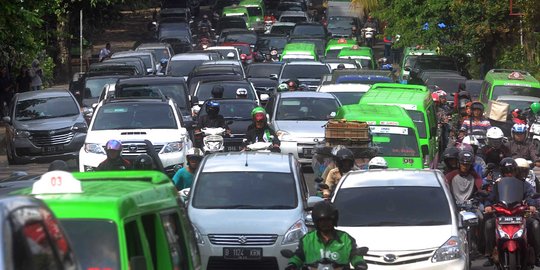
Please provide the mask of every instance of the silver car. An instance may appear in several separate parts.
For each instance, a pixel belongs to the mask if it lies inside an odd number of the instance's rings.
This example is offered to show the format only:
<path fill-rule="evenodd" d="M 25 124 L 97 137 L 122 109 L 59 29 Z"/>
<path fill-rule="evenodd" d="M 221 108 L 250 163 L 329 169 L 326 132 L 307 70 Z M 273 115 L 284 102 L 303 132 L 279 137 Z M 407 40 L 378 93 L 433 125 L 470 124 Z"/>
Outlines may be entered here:
<path fill-rule="evenodd" d="M 188 206 L 188 214 L 193 224 L 201 255 L 202 269 L 238 269 L 248 264 L 251 269 L 284 269 L 289 261 L 280 254 L 281 249 L 295 250 L 299 240 L 308 230 L 305 223 L 306 209 L 321 199 L 317 197 L 310 197 L 299 164 L 293 156 L 276 153 L 241 152 L 230 152 L 208 155 L 202 162 L 192 185 Z"/>
<path fill-rule="evenodd" d="M 339 101 L 333 94 L 320 92 L 284 92 L 277 95 L 268 102 L 266 107 L 269 115 L 270 125 L 276 132 L 281 143 L 281 152 L 293 154 L 303 164 L 310 164 L 315 145 L 324 139 L 324 126 L 330 118 L 334 117 L 337 110 L 341 105 Z"/>

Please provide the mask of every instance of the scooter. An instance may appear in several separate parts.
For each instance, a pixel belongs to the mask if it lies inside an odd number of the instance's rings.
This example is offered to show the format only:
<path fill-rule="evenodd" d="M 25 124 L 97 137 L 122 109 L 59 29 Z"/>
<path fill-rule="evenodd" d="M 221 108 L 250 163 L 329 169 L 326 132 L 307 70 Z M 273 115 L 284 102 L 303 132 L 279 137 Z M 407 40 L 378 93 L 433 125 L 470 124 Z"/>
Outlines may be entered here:
<path fill-rule="evenodd" d="M 361 31 L 364 42 L 369 48 L 373 47 L 375 35 L 376 30 L 374 28 L 368 27 L 366 28 L 362 28 Z"/>
<path fill-rule="evenodd" d="M 201 132 L 204 136 L 203 141 L 203 149 L 205 152 L 205 154 L 211 153 L 222 152 L 224 149 L 224 141 L 223 137 L 226 131 L 224 128 L 218 127 L 220 128 L 203 128 L 202 127 Z"/>
<path fill-rule="evenodd" d="M 304 265 L 303 269 L 314 270 L 334 270 L 349 269 L 348 265 L 346 266 L 341 266 L 335 263 L 332 259 L 328 258 L 323 258 L 317 262 L 308 265 Z M 367 247 L 360 247 L 353 251 L 354 255 L 365 256 L 370 249 Z M 294 256 L 294 252 L 288 249 L 280 250 L 281 255 L 286 258 L 291 258 Z M 367 264 L 364 268 L 367 270 Z"/>
<path fill-rule="evenodd" d="M 180 199 L 180 200 L 182 204 L 183 205 L 187 207 L 189 199 L 189 196 L 190 188 L 186 188 L 179 191 L 178 191 Z"/>
<path fill-rule="evenodd" d="M 469 199 L 462 203 L 457 205 L 460 211 L 460 215 L 465 227 L 467 244 L 468 251 L 469 255 L 468 260 L 469 267 L 472 263 L 471 259 L 475 253 L 478 254 L 478 249 L 477 242 L 479 245 L 477 236 L 478 234 L 477 230 L 478 222 L 478 217 L 475 213 L 479 208 L 479 201 L 475 199 Z"/>

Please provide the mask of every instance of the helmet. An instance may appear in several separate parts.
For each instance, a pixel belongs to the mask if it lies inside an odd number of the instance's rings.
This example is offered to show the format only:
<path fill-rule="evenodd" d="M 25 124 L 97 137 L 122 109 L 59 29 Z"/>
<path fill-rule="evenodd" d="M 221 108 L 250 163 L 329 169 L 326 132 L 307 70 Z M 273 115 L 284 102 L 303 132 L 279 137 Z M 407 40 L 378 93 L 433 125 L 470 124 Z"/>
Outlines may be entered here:
<path fill-rule="evenodd" d="M 517 171 L 518 177 L 522 179 L 526 179 L 527 178 L 529 174 L 530 168 L 529 162 L 525 159 L 523 158 L 516 158 L 515 161 L 517 165 Z"/>
<path fill-rule="evenodd" d="M 442 159 L 447 169 L 456 169 L 458 158 L 460 150 L 458 148 L 454 147 L 449 147 L 444 150 Z M 456 164 L 450 163 L 450 160 L 455 160 Z"/>
<path fill-rule="evenodd" d="M 135 170 L 152 170 L 153 168 L 154 162 L 152 157 L 146 154 L 142 154 L 136 157 L 133 165 Z"/>
<path fill-rule="evenodd" d="M 371 159 L 368 164 L 368 169 L 386 169 L 388 168 L 388 164 L 386 160 L 382 157 L 378 157 L 378 156 Z"/>
<path fill-rule="evenodd" d="M 206 104 L 206 112 L 210 115 L 216 115 L 218 114 L 220 109 L 220 103 L 212 100 Z"/>
<path fill-rule="evenodd" d="M 514 174 L 517 172 L 517 168 L 518 166 L 516 162 L 513 158 L 509 157 L 502 159 L 499 165 L 501 174 L 503 175 L 508 174 Z"/>
<path fill-rule="evenodd" d="M 247 97 L 248 92 L 247 91 L 245 88 L 238 88 L 236 92 L 236 95 L 242 97 Z"/>
<path fill-rule="evenodd" d="M 202 160 L 202 159 L 204 155 L 202 150 L 198 148 L 191 148 L 187 151 L 186 156 L 186 158 L 189 162 L 189 159 L 195 159 L 193 158 L 200 160 L 198 161 Z"/>
<path fill-rule="evenodd" d="M 105 150 L 121 151 L 122 149 L 122 143 L 120 141 L 116 140 L 109 140 L 106 144 Z"/>
<path fill-rule="evenodd" d="M 438 103 L 439 101 L 440 96 L 435 92 L 434 91 L 431 95 L 432 98 L 434 102 Z"/>
<path fill-rule="evenodd" d="M 277 89 L 278 92 L 283 92 L 288 90 L 288 85 L 286 83 L 282 83 L 281 85 L 280 83 Z"/>
<path fill-rule="evenodd" d="M 48 170 L 48 171 L 52 171 L 57 170 L 69 172 L 70 171 L 69 168 L 68 164 L 63 160 L 55 160 L 49 165 Z"/>
<path fill-rule="evenodd" d="M 535 102 L 531 104 L 530 107 L 531 111 L 535 114 L 538 114 L 540 111 L 540 103 L 536 102 Z"/>
<path fill-rule="evenodd" d="M 345 173 L 351 170 L 354 165 L 354 155 L 352 151 L 349 149 L 345 148 L 338 151 L 337 152 L 335 158 L 336 166 L 341 172 Z"/>
<path fill-rule="evenodd" d="M 212 89 L 211 93 L 213 98 L 221 98 L 223 97 L 224 87 L 220 85 L 215 85 Z"/>
<path fill-rule="evenodd" d="M 434 92 L 436 93 L 440 96 L 438 97 L 445 97 L 445 98 L 447 97 L 447 93 L 443 90 L 437 87 L 438 89 L 438 90 Z"/>
<path fill-rule="evenodd" d="M 255 107 L 251 112 L 251 116 L 254 121 L 262 121 L 266 119 L 266 112 L 264 108 L 260 107 Z"/>
<path fill-rule="evenodd" d="M 312 218 L 316 228 L 317 226 L 318 228 L 318 223 L 323 219 L 331 219 L 333 223 L 334 226 L 337 226 L 338 221 L 339 217 L 339 213 L 337 209 L 331 203 L 322 201 L 314 205 L 312 212 Z"/>
<path fill-rule="evenodd" d="M 463 144 L 467 144 L 473 146 L 477 146 L 477 148 L 480 144 L 478 140 L 473 136 L 469 136 L 471 135 L 464 137 L 462 141 Z"/>
<path fill-rule="evenodd" d="M 514 124 L 511 129 L 512 136 L 514 134 L 523 134 L 527 132 L 527 125 L 523 124 Z"/>
<path fill-rule="evenodd" d="M 486 133 L 486 137 L 488 140 L 491 139 L 502 139 L 504 136 L 504 134 L 500 128 L 496 127 L 492 127 L 488 129 Z"/>
<path fill-rule="evenodd" d="M 294 87 L 295 89 L 298 85 L 296 81 L 291 79 L 291 81 L 290 79 L 287 83 L 288 88 Z"/>
<path fill-rule="evenodd" d="M 473 102 L 471 105 L 471 109 L 472 111 L 477 109 L 482 111 L 483 113 L 484 109 L 484 105 L 482 103 L 478 102 Z"/>
<path fill-rule="evenodd" d="M 460 152 L 458 158 L 459 163 L 469 165 L 474 163 L 474 155 L 472 151 L 468 150 L 463 150 L 461 151 Z"/>
<path fill-rule="evenodd" d="M 338 70 L 342 70 L 346 68 L 344 64 L 343 63 L 339 63 L 341 64 L 338 64 L 337 68 Z"/>

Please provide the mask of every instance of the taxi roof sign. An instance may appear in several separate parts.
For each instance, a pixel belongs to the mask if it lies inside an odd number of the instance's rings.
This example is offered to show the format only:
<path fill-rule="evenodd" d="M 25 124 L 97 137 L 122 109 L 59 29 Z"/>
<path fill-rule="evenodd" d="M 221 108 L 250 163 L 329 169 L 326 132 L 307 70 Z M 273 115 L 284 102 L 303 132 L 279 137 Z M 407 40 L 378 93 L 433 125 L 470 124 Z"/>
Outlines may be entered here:
<path fill-rule="evenodd" d="M 68 172 L 62 171 L 57 171 L 48 172 L 42 175 L 40 179 L 33 184 L 31 195 L 32 194 L 36 195 L 41 194 L 55 194 L 78 193 L 82 193 L 82 186 L 80 181 L 74 178 L 72 174 Z"/>
<path fill-rule="evenodd" d="M 514 71 L 509 74 L 508 79 L 523 80 L 524 78 L 524 77 L 520 72 Z"/>
<path fill-rule="evenodd" d="M 347 42 L 348 41 L 344 38 L 340 38 L 339 40 L 338 38 L 338 44 L 346 44 Z"/>

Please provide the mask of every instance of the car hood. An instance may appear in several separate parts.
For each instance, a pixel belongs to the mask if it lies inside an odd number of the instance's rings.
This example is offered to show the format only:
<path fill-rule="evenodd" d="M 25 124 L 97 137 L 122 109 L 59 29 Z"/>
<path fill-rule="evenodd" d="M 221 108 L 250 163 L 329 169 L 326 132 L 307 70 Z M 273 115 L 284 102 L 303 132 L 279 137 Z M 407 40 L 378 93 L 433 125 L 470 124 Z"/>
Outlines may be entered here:
<path fill-rule="evenodd" d="M 59 129 L 70 128 L 76 123 L 81 122 L 81 123 L 85 122 L 82 115 L 78 114 L 73 116 L 54 118 L 44 119 L 40 119 L 24 121 L 14 121 L 14 125 L 15 129 L 34 131 L 55 130 Z"/>
<path fill-rule="evenodd" d="M 324 137 L 324 126 L 328 121 L 297 121 L 281 120 L 277 120 L 274 125 L 276 131 L 279 130 L 287 131 L 290 135 L 294 137 L 311 138 L 319 138 Z"/>
<path fill-rule="evenodd" d="M 87 136 L 86 143 L 93 143 L 104 144 L 112 138 L 117 139 L 121 141 L 141 141 L 148 140 L 157 145 L 164 144 L 170 142 L 179 141 L 183 137 L 185 137 L 185 132 L 171 130 L 157 129 L 128 129 L 126 130 L 107 130 L 91 131 Z"/>
<path fill-rule="evenodd" d="M 346 232 L 355 238 L 360 246 L 365 246 L 369 247 L 370 251 L 393 251 L 416 250 L 423 250 L 427 249 L 438 248 L 444 244 L 453 234 L 452 225 L 441 225 L 439 226 L 405 226 L 383 227 L 338 227 L 338 229 Z"/>
<path fill-rule="evenodd" d="M 202 235 L 213 234 L 234 234 L 238 233 L 249 234 L 273 234 L 284 235 L 293 224 L 302 218 L 297 209 L 289 210 L 244 210 L 205 209 L 205 210 L 190 208 L 188 213 L 192 222 Z M 233 216 L 234 222 L 226 224 L 220 221 L 226 220 L 230 220 Z"/>

